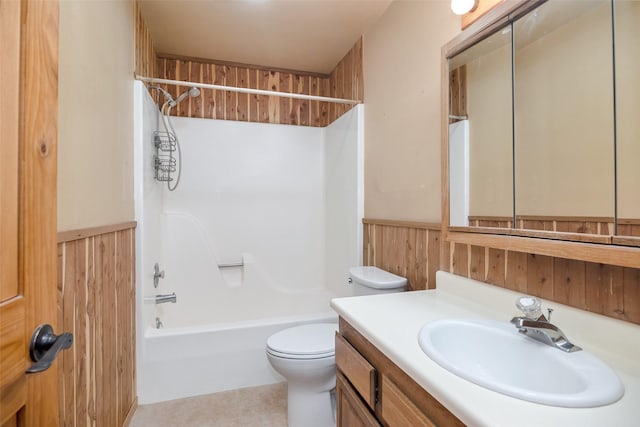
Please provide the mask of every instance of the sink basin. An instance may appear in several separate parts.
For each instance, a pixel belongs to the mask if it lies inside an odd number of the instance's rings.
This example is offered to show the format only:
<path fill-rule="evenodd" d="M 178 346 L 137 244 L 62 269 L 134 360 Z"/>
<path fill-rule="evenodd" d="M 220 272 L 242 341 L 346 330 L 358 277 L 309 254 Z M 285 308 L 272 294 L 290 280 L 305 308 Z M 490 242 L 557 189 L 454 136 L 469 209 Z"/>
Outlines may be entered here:
<path fill-rule="evenodd" d="M 427 323 L 419 332 L 419 344 L 423 351 L 434 361 L 447 370 L 480 386 L 514 397 L 528 401 L 547 405 L 567 407 L 593 407 L 607 405 L 620 399 L 624 393 L 624 388 L 617 374 L 602 361 L 586 351 L 567 353 L 529 338 L 517 332 L 516 328 L 509 323 L 480 319 L 447 319 Z"/>

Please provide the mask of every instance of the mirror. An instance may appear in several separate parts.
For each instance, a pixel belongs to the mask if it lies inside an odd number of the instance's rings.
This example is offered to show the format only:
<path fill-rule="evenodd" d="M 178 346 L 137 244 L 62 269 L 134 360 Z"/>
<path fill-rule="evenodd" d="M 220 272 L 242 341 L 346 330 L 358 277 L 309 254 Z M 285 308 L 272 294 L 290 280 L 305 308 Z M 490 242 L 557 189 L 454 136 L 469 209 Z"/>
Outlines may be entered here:
<path fill-rule="evenodd" d="M 616 104 L 616 122 L 617 136 L 616 140 L 617 170 L 617 208 L 618 214 L 617 235 L 626 236 L 635 236 L 635 239 L 618 240 L 617 243 L 640 246 L 640 120 L 638 116 L 640 112 L 640 50 L 639 46 L 640 38 L 640 1 L 616 0 L 614 4 Z"/>
<path fill-rule="evenodd" d="M 613 235 L 615 197 L 614 176 L 614 136 L 611 1 L 607 0 L 589 0 L 585 1 L 549 1 L 514 22 L 514 113 L 515 121 L 514 144 L 515 216 L 517 228 L 576 233 Z"/>
<path fill-rule="evenodd" d="M 486 32 L 460 38 L 464 43 L 448 45 L 449 87 L 449 226 L 494 227 L 490 230 L 472 229 L 468 231 L 640 246 L 640 121 L 636 117 L 640 110 L 640 25 L 640 2 L 627 0 L 532 1 L 523 4 L 515 13 L 505 12 L 502 24 L 488 24 Z"/>
<path fill-rule="evenodd" d="M 511 74 L 511 34 L 509 27 L 492 35 L 459 54 L 449 60 L 450 80 L 450 93 L 449 156 L 451 217 L 450 224 L 456 226 L 511 227 L 513 215 L 512 117 Z"/>

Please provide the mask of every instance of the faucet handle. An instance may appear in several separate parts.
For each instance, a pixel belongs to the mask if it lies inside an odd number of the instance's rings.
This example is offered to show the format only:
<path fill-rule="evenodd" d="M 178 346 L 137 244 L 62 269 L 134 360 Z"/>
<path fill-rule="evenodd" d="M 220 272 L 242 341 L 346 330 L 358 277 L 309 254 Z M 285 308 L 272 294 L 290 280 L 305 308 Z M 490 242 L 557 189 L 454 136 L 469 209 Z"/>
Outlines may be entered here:
<path fill-rule="evenodd" d="M 547 319 L 550 323 L 551 321 L 551 317 L 554 310 L 555 309 L 549 308 L 547 308 L 547 314 L 548 312 Z"/>
<path fill-rule="evenodd" d="M 525 317 L 532 319 L 537 319 L 542 316 L 541 305 L 541 301 L 535 297 L 525 296 L 521 296 L 516 301 L 516 307 L 524 313 Z"/>

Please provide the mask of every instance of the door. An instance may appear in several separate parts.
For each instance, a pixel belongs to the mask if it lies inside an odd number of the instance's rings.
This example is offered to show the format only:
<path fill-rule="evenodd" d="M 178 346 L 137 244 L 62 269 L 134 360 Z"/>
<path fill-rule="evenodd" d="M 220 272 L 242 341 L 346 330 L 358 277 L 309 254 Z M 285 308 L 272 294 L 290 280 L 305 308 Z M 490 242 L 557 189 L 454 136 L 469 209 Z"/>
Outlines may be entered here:
<path fill-rule="evenodd" d="M 57 308 L 56 269 L 56 202 L 57 132 L 58 0 L 36 1 L 0 0 L 0 299 L 0 427 L 19 426 L 56 426 L 58 422 L 58 406 L 56 365 L 44 372 L 29 374 L 24 373 L 33 363 L 29 356 L 29 345 L 32 334 L 38 325 L 47 323 L 56 327 Z"/>

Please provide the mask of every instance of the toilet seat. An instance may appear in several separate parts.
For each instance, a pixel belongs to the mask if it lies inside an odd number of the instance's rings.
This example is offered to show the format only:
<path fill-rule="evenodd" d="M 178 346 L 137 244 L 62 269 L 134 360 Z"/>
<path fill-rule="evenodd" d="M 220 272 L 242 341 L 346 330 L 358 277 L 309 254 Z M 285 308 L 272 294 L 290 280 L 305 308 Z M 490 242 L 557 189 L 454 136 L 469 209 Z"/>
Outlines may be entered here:
<path fill-rule="evenodd" d="M 267 341 L 267 352 L 273 356 L 289 359 L 296 359 L 300 360 L 328 358 L 335 356 L 335 334 L 338 325 L 335 323 L 320 323 L 316 324 L 310 324 L 292 327 L 279 332 L 269 337 Z"/>

